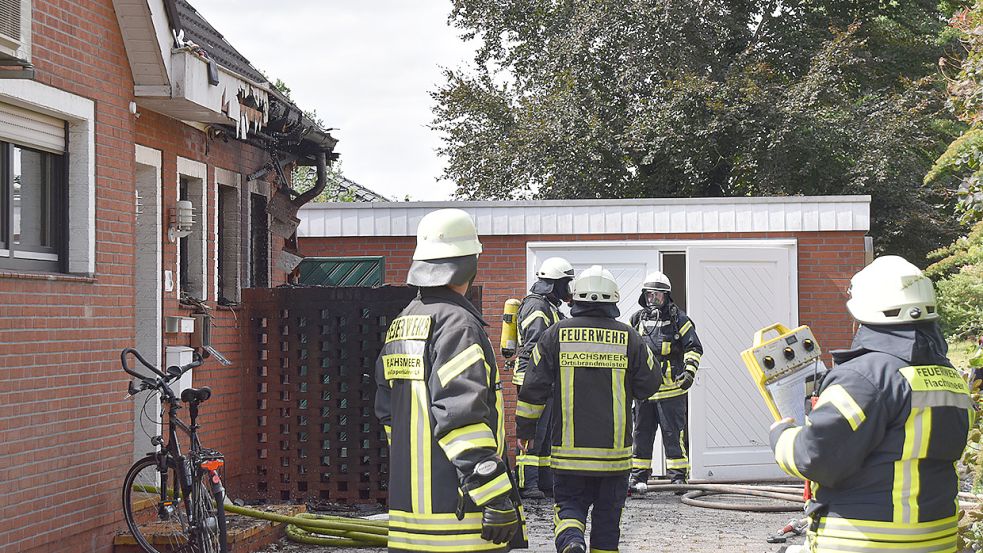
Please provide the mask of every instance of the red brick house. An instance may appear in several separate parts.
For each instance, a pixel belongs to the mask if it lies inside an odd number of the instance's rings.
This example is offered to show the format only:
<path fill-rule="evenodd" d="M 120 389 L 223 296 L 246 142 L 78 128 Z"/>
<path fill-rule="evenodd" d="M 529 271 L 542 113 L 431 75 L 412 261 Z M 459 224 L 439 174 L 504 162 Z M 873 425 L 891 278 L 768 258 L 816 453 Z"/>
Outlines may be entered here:
<path fill-rule="evenodd" d="M 241 466 L 241 370 L 237 312 L 241 288 L 269 286 L 284 282 L 297 259 L 289 253 L 294 211 L 306 198 L 286 195 L 285 178 L 292 164 L 313 165 L 333 160 L 334 139 L 306 117 L 184 0 L 0 0 L 0 498 L 0 552 L 110 552 L 113 534 L 121 528 L 120 483 L 129 463 L 149 450 L 147 436 L 135 430 L 135 405 L 123 399 L 128 378 L 119 367 L 119 350 L 135 346 L 157 365 L 184 354 L 172 348 L 189 344 L 192 334 L 166 332 L 172 317 L 190 316 L 195 301 L 211 308 L 211 345 L 233 363 L 227 367 L 211 359 L 192 375 L 195 385 L 206 384 L 220 392 L 203 408 L 204 441 L 227 454 L 229 487 L 234 491 Z M 176 224 L 178 200 L 191 202 L 195 222 L 181 233 Z"/>
<path fill-rule="evenodd" d="M 388 284 L 404 284 L 414 247 L 417 223 L 429 210 L 455 206 L 473 214 L 483 246 L 475 285 L 482 287 L 482 310 L 494 345 L 499 341 L 502 307 L 507 298 L 523 298 L 532 282 L 533 271 L 543 259 L 557 255 L 567 258 L 577 270 L 599 263 L 611 270 L 621 286 L 620 310 L 624 319 L 640 307 L 636 303 L 646 272 L 663 270 L 673 282 L 673 296 L 694 319 L 706 351 L 691 395 L 691 460 L 694 477 L 720 481 L 782 478 L 768 446 L 767 431 L 771 420 L 738 355 L 749 346 L 754 331 L 776 322 L 810 325 L 826 351 L 849 345 L 853 325 L 844 305 L 850 277 L 864 265 L 869 253 L 869 196 L 843 197 L 719 198 L 509 202 L 430 202 L 426 203 L 310 204 L 300 210 L 299 244 L 304 257 L 377 259 Z M 514 387 L 506 386 L 507 416 L 514 412 Z"/>

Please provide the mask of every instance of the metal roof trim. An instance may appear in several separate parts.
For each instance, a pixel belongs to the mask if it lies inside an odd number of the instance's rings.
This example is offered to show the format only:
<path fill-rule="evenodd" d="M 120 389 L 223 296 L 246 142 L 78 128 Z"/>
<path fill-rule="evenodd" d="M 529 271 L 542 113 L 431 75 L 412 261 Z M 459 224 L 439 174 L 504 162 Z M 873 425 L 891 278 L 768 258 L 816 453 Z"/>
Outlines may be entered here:
<path fill-rule="evenodd" d="M 328 209 L 372 209 L 443 208 L 456 207 L 461 209 L 491 207 L 570 207 L 593 206 L 650 206 L 673 205 L 739 204 L 746 205 L 784 203 L 863 203 L 870 204 L 871 195 L 837 195 L 835 196 L 796 196 L 668 198 L 614 199 L 519 200 L 500 200 L 464 201 L 455 200 L 411 202 L 374 202 L 370 203 L 332 202 L 310 203 L 304 206 L 303 210 Z"/>

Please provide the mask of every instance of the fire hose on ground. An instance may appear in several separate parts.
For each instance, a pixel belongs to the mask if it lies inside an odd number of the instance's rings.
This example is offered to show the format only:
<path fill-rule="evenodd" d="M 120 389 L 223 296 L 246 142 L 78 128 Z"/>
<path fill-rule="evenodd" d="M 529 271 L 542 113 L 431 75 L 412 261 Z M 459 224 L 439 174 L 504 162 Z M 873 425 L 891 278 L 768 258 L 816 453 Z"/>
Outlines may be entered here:
<path fill-rule="evenodd" d="M 684 492 L 680 500 L 685 504 L 703 508 L 757 512 L 803 512 L 802 486 L 723 484 L 714 484 L 693 482 L 686 484 L 672 484 L 662 480 L 649 480 L 648 491 L 661 491 Z M 701 498 L 716 495 L 735 495 L 773 500 L 767 503 L 739 503 L 720 501 L 712 501 Z"/>
<path fill-rule="evenodd" d="M 697 507 L 715 509 L 757 512 L 799 512 L 803 510 L 804 504 L 801 485 L 774 485 L 714 484 L 702 482 L 692 482 L 682 485 L 670 483 L 664 480 L 649 480 L 648 491 L 662 491 L 685 492 L 680 499 L 685 504 Z M 710 501 L 700 498 L 713 495 L 734 495 L 756 497 L 774 500 L 770 503 L 738 503 L 719 501 Z M 983 506 L 983 494 L 960 492 L 958 496 L 960 508 L 966 511 Z"/>
<path fill-rule="evenodd" d="M 307 513 L 287 515 L 255 509 L 226 502 L 224 507 L 227 512 L 277 523 L 286 523 L 286 537 L 296 542 L 321 546 L 352 547 L 386 547 L 388 540 L 388 521 L 363 519 Z M 682 485 L 668 483 L 663 480 L 649 480 L 648 491 L 660 491 L 685 492 L 681 499 L 684 504 L 703 508 L 759 512 L 800 512 L 804 508 L 799 486 L 790 485 L 758 485 L 691 483 Z M 770 503 L 737 503 L 700 499 L 711 495 L 735 495 L 774 500 Z M 959 493 L 960 506 L 965 510 L 979 507 L 983 502 L 983 495 L 968 493 Z"/>
<path fill-rule="evenodd" d="M 383 520 L 372 520 L 306 513 L 289 516 L 250 508 L 227 503 L 224 508 L 228 512 L 269 521 L 287 524 L 286 531 L 287 537 L 293 541 L 313 545 L 347 547 L 386 547 L 388 540 L 388 522 Z"/>

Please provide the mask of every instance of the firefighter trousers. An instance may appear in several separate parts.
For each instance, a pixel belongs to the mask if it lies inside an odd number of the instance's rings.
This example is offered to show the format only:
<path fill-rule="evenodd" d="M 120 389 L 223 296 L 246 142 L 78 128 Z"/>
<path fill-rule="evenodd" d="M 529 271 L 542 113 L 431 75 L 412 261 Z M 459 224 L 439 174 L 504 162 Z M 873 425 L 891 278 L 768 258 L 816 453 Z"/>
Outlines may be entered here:
<path fill-rule="evenodd" d="M 541 417 L 537 423 L 535 437 L 533 441 L 533 448 L 525 453 L 518 452 L 516 459 L 518 483 L 519 488 L 525 490 L 542 490 L 548 497 L 553 494 L 554 482 L 550 462 L 552 435 L 552 420 L 551 420 L 553 401 L 551 397 L 547 402 Z"/>
<path fill-rule="evenodd" d="M 631 477 L 632 482 L 646 482 L 651 476 L 653 446 L 657 430 L 661 427 L 663 446 L 665 451 L 667 475 L 670 480 L 686 480 L 689 469 L 688 451 L 689 447 L 688 420 L 688 394 L 678 396 L 657 401 L 648 401 L 636 402 L 634 408 L 633 453 L 633 467 Z"/>
<path fill-rule="evenodd" d="M 555 543 L 558 553 L 573 542 L 585 543 L 585 531 L 588 511 L 591 517 L 590 551 L 617 552 L 620 539 L 620 522 L 627 495 L 627 475 L 623 473 L 618 475 L 588 476 L 558 470 L 554 473 L 555 491 L 554 520 Z"/>

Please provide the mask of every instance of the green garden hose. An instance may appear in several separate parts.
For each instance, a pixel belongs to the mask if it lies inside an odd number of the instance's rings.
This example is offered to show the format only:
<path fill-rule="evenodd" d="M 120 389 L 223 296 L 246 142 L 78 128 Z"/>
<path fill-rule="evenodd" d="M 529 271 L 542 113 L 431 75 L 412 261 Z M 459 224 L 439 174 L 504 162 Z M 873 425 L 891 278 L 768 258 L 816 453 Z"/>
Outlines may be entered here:
<path fill-rule="evenodd" d="M 227 512 L 277 523 L 287 523 L 286 536 L 294 542 L 323 546 L 350 547 L 386 547 L 388 542 L 388 521 L 380 521 L 307 513 L 300 513 L 296 515 L 286 515 L 249 508 L 226 501 L 223 508 Z M 133 485 L 134 490 L 149 493 L 159 493 L 159 487 L 144 485 Z"/>
<path fill-rule="evenodd" d="M 388 542 L 388 522 L 349 518 L 337 516 L 302 513 L 292 516 L 258 510 L 226 503 L 225 511 L 245 516 L 286 524 L 286 536 L 293 541 L 312 545 L 346 547 L 385 547 Z"/>

